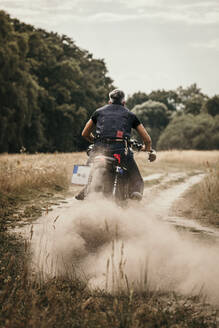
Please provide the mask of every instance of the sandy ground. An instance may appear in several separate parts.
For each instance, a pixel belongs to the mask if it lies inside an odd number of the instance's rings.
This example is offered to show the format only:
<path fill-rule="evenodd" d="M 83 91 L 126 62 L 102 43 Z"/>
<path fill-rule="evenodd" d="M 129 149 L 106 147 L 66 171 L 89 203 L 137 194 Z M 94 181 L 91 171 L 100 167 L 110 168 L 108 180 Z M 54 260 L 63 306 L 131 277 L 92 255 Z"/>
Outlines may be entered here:
<path fill-rule="evenodd" d="M 111 291 L 120 288 L 125 288 L 124 275 L 135 289 L 144 289 L 145 279 L 147 280 L 147 288 L 165 291 L 179 292 L 186 295 L 194 295 L 203 292 L 209 302 L 219 304 L 219 284 L 218 280 L 219 270 L 219 231 L 178 215 L 174 209 L 174 205 L 176 201 L 182 202 L 184 193 L 193 185 L 201 180 L 204 175 L 200 173 L 189 177 L 186 173 L 174 173 L 167 174 L 159 173 L 145 177 L 145 186 L 144 197 L 141 203 L 131 201 L 126 208 L 122 208 L 111 202 L 100 198 L 95 195 L 85 201 L 77 201 L 72 196 L 58 201 L 49 209 L 44 207 L 43 215 L 30 226 L 29 223 L 16 231 L 27 237 L 30 241 L 33 254 L 32 269 L 45 278 L 51 276 L 73 271 L 88 280 L 91 288 L 105 288 Z M 75 194 L 76 188 L 72 187 L 71 192 Z"/>

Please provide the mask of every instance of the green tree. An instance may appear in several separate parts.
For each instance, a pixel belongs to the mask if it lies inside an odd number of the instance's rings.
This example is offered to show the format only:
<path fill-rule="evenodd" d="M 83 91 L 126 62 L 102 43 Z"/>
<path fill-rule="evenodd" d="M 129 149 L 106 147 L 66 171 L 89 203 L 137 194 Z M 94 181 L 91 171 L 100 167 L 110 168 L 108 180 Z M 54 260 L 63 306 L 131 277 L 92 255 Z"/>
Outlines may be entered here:
<path fill-rule="evenodd" d="M 9 16 L 2 12 L 0 14 L 1 35 L 0 40 L 1 47 L 0 50 L 0 101 L 1 119 L 2 123 L 0 139 L 0 151 L 13 152 L 18 152 L 22 146 L 25 146 L 24 133 L 24 129 L 26 132 L 31 125 L 32 116 L 37 109 L 38 86 L 36 82 L 28 71 L 29 67 L 26 61 L 26 55 L 28 51 L 28 35 L 25 33 L 18 33 L 13 30 L 13 25 L 10 23 Z M 42 143 L 41 136 L 41 131 L 37 130 L 35 134 L 38 143 Z M 38 128 L 42 125 L 39 120 Z"/>
<path fill-rule="evenodd" d="M 186 101 L 184 112 L 187 114 L 190 114 L 197 115 L 201 113 L 203 107 L 205 102 L 205 98 L 201 95 L 195 95 Z"/>
<path fill-rule="evenodd" d="M 157 102 L 150 100 L 149 100 L 140 105 L 136 105 L 133 110 L 133 111 L 147 129 L 151 137 L 153 142 L 153 146 L 156 147 L 156 144 L 159 137 L 163 129 L 168 125 L 170 118 L 171 113 L 163 103 Z"/>
<path fill-rule="evenodd" d="M 182 88 L 182 87 L 177 88 L 176 92 L 180 100 L 180 104 L 181 104 L 179 108 L 183 110 L 186 114 L 191 114 L 196 115 L 200 114 L 205 103 L 208 99 L 206 95 L 202 93 L 200 87 L 199 89 L 196 83 L 193 84 L 186 88 Z"/>
<path fill-rule="evenodd" d="M 80 136 L 84 124 L 94 110 L 99 107 L 106 101 L 108 93 L 113 87 L 113 81 L 108 75 L 105 63 L 102 59 L 94 59 L 91 53 L 78 47 L 73 40 L 64 35 L 60 36 L 56 33 L 49 33 L 41 29 L 37 29 L 30 25 L 25 24 L 16 19 L 12 19 L 5 12 L 1 11 L 0 16 L 0 152 L 18 152 L 23 145 L 29 152 L 42 151 L 70 151 L 84 149 L 86 143 Z"/>
<path fill-rule="evenodd" d="M 163 90 L 154 90 L 156 91 L 152 91 L 149 95 L 149 99 L 165 104 L 169 111 L 176 111 L 179 106 L 181 102 L 181 101 L 176 91 L 171 90 L 167 91 Z"/>
<path fill-rule="evenodd" d="M 203 112 L 204 111 L 211 115 L 212 116 L 214 116 L 219 115 L 219 95 L 215 95 L 215 96 L 207 100 L 204 106 Z"/>
<path fill-rule="evenodd" d="M 166 128 L 161 135 L 158 141 L 158 149 L 162 150 L 173 149 L 196 149 L 200 150 L 215 149 L 219 149 L 219 116 L 216 116 L 216 119 L 213 119 L 213 117 L 207 114 L 202 114 L 194 116 L 195 115 L 189 114 L 178 115 L 174 117 L 174 118 Z"/>
<path fill-rule="evenodd" d="M 135 93 L 131 96 L 129 96 L 126 102 L 126 106 L 131 110 L 137 105 L 141 104 L 145 102 L 150 99 L 146 93 L 142 92 L 141 93 L 140 91 Z"/>

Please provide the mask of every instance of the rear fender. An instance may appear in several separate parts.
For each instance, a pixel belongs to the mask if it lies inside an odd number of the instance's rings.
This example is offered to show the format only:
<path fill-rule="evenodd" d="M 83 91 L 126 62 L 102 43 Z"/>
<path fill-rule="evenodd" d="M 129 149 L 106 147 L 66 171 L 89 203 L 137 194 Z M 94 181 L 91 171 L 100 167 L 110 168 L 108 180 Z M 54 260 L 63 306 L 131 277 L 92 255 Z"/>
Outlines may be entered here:
<path fill-rule="evenodd" d="M 101 155 L 99 155 L 95 157 L 93 163 L 94 167 L 106 167 L 110 165 L 112 166 L 116 164 L 116 159 L 112 157 Z"/>
<path fill-rule="evenodd" d="M 106 166 L 96 165 L 94 165 L 91 172 L 92 177 L 89 189 L 90 192 L 103 192 L 104 194 L 105 189 L 109 189 L 109 187 L 106 187 L 109 185 L 109 181 L 113 179 L 109 177 L 112 176 L 112 170 L 108 169 L 110 168 Z"/>

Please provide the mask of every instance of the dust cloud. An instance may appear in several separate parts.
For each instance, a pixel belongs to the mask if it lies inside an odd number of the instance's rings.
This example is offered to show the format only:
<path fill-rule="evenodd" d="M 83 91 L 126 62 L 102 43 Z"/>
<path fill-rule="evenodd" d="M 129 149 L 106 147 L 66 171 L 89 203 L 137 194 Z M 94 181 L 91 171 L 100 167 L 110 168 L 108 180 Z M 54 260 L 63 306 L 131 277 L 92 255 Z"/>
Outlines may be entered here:
<path fill-rule="evenodd" d="M 193 236 L 184 235 L 178 232 L 175 227 L 158 218 L 152 206 L 145 201 L 140 204 L 132 202 L 125 208 L 120 207 L 110 201 L 93 198 L 82 202 L 73 200 L 42 217 L 34 227 L 31 242 L 33 254 L 33 268 L 45 278 L 49 275 L 75 274 L 86 280 L 91 288 L 105 288 L 112 292 L 123 289 L 173 291 L 191 295 L 197 294 L 201 291 L 207 297 L 209 301 L 219 303 L 219 258 L 217 245 L 208 245 L 196 240 Z M 163 216 L 167 215 L 164 210 Z"/>

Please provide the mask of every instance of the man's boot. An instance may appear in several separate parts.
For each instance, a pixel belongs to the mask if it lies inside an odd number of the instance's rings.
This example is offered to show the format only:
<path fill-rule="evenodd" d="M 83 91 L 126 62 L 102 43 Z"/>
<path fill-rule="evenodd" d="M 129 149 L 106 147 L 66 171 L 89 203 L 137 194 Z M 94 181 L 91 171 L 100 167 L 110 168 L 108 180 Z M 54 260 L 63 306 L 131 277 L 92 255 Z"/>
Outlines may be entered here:
<path fill-rule="evenodd" d="M 80 200 L 84 200 L 85 196 L 85 188 L 83 188 L 75 197 L 75 199 Z"/>

